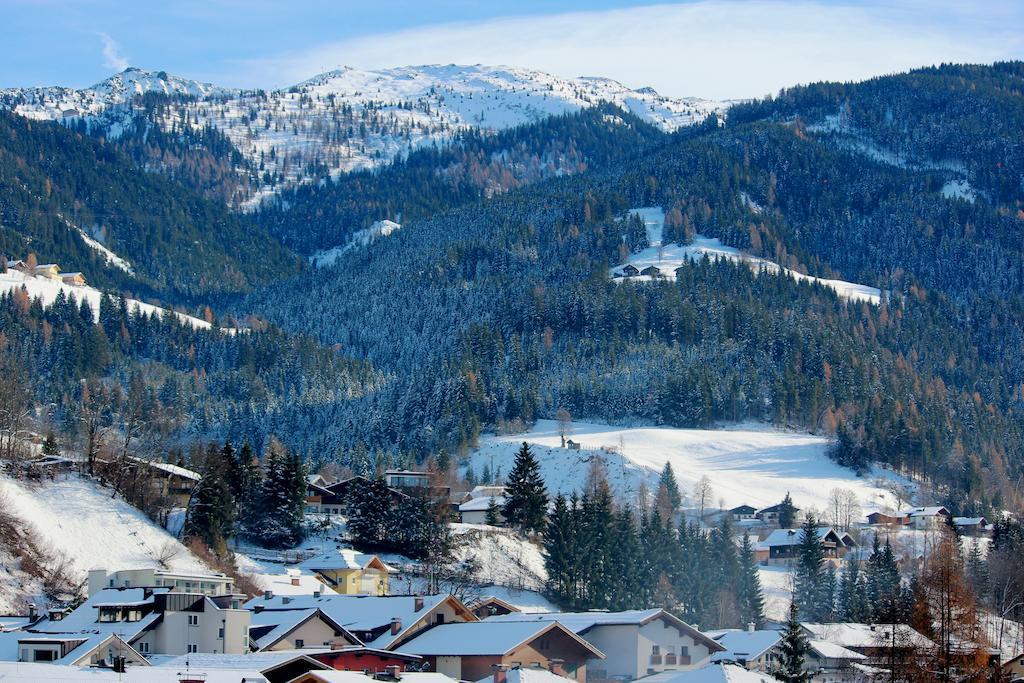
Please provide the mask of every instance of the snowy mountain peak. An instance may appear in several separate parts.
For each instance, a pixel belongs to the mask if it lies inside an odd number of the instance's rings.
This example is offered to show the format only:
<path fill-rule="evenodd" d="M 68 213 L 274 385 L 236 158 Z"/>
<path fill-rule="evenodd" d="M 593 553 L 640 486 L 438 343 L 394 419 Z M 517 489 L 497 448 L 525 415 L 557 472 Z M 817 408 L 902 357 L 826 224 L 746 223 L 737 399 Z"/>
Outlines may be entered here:
<path fill-rule="evenodd" d="M 151 93 L 200 97 L 205 97 L 214 94 L 224 94 L 230 91 L 214 85 L 172 75 L 164 71 L 149 71 L 134 67 L 130 67 L 94 85 L 89 89 L 101 95 L 106 95 L 112 104 L 125 102 L 136 96 Z"/>

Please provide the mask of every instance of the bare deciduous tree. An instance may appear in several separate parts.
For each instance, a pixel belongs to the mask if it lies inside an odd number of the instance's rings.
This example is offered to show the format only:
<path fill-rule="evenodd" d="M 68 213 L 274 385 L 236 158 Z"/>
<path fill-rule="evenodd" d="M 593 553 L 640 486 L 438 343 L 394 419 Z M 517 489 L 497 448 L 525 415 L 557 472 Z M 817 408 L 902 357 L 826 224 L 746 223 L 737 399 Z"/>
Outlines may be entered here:
<path fill-rule="evenodd" d="M 714 492 L 708 477 L 704 474 L 695 485 L 694 492 L 694 496 L 698 504 L 700 520 L 704 521 L 705 508 L 708 502 L 713 498 Z"/>

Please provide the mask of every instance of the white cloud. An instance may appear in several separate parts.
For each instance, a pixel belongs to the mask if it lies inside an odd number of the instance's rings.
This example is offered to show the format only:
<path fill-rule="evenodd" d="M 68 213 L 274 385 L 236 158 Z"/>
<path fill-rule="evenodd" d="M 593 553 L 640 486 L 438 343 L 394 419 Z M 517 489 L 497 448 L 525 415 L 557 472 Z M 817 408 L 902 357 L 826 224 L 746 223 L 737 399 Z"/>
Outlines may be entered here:
<path fill-rule="evenodd" d="M 1024 54 L 1024 33 L 1016 30 L 1022 19 L 1019 5 L 1001 0 L 972 12 L 953 0 L 904 0 L 874 4 L 840 4 L 810 1 L 762 0 L 737 1 L 701 0 L 689 3 L 424 26 L 321 45 L 278 57 L 242 62 L 230 79 L 258 80 L 265 86 L 283 86 L 342 65 L 370 68 L 429 63 L 502 64 L 541 69 L 565 76 L 598 75 L 615 78 L 632 87 L 650 85 L 666 94 L 723 98 L 759 96 L 791 84 L 821 80 L 851 80 L 943 62 L 988 62 Z"/>
<path fill-rule="evenodd" d="M 120 45 L 112 37 L 105 33 L 98 33 L 99 37 L 102 43 L 102 54 L 104 58 L 104 62 L 103 66 L 118 71 L 122 71 L 129 66 L 129 61 L 120 54 Z"/>

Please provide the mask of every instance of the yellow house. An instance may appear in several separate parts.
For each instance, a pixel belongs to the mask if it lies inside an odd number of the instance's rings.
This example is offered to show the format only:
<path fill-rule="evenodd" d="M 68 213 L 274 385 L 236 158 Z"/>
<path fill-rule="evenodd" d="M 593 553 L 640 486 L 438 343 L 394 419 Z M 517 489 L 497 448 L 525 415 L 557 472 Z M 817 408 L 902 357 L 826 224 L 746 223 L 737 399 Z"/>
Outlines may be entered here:
<path fill-rule="evenodd" d="M 34 272 L 36 276 L 44 277 L 48 279 L 59 281 L 61 280 L 59 266 L 56 264 L 43 264 L 35 267 Z"/>
<path fill-rule="evenodd" d="M 396 571 L 375 555 L 363 554 L 348 548 L 341 548 L 303 562 L 300 566 L 316 575 L 319 580 L 337 593 L 349 595 L 355 594 L 385 596 L 389 591 L 389 574 Z"/>

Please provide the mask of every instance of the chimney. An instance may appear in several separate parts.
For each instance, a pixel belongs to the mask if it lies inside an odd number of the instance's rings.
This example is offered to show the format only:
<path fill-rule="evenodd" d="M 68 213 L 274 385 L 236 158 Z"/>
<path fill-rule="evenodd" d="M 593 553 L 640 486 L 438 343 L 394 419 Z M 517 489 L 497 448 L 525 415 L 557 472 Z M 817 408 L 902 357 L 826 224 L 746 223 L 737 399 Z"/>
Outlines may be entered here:
<path fill-rule="evenodd" d="M 422 610 L 424 606 L 424 600 L 422 596 L 415 596 L 414 601 L 414 612 L 418 612 Z"/>
<path fill-rule="evenodd" d="M 300 578 L 297 576 L 292 576 L 291 579 L 291 585 L 296 587 L 300 586 Z"/>
<path fill-rule="evenodd" d="M 314 599 L 319 599 L 323 593 L 319 590 L 313 591 L 313 595 Z"/>
<path fill-rule="evenodd" d="M 493 683 L 506 683 L 507 679 L 507 675 L 505 666 L 501 665 L 492 665 L 492 669 L 494 669 L 493 678 Z"/>
<path fill-rule="evenodd" d="M 390 625 L 390 632 L 393 636 L 397 635 L 401 631 L 402 625 L 400 618 L 392 618 Z"/>
<path fill-rule="evenodd" d="M 756 626 L 754 622 L 748 622 L 747 627 L 747 631 L 749 632 L 753 632 L 756 630 Z"/>
<path fill-rule="evenodd" d="M 401 679 L 401 668 L 397 665 L 390 665 L 384 668 L 388 676 L 394 680 L 397 681 Z"/>
<path fill-rule="evenodd" d="M 34 621 L 37 615 L 37 608 L 35 603 L 30 603 L 28 607 L 28 616 L 30 621 Z"/>
<path fill-rule="evenodd" d="M 282 599 L 282 604 L 285 605 L 289 605 L 292 600 L 292 598 L 288 596 L 283 596 Z"/>
<path fill-rule="evenodd" d="M 273 591 L 271 590 L 265 590 L 264 593 L 264 599 L 268 601 L 273 599 L 274 595 Z"/>

